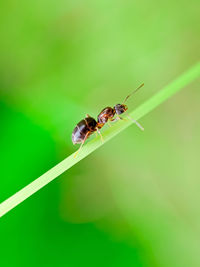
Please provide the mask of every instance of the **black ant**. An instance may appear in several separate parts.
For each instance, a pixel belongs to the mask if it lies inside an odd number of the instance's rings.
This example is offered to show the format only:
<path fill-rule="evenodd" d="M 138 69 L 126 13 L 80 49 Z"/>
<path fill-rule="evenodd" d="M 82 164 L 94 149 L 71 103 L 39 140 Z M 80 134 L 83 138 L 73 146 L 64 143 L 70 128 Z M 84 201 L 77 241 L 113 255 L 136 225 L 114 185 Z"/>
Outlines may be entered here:
<path fill-rule="evenodd" d="M 98 125 L 99 124 L 102 128 L 104 125 L 107 121 L 110 126 L 109 121 L 123 120 L 124 119 L 119 116 L 120 115 L 125 112 L 128 108 L 127 105 L 124 104 L 130 96 L 131 96 L 135 93 L 142 87 L 144 86 L 144 83 L 142 84 L 130 94 L 127 96 L 123 102 L 123 104 L 118 104 L 113 107 L 115 108 L 108 107 L 104 108 L 100 113 L 97 118 Z M 126 116 L 133 121 L 141 130 L 144 130 L 144 128 L 135 120 L 129 115 Z M 114 118 L 114 117 L 116 113 L 117 118 Z"/>
<path fill-rule="evenodd" d="M 124 119 L 119 116 L 120 115 L 125 112 L 128 108 L 124 103 L 126 102 L 128 98 L 139 90 L 144 84 L 142 84 L 135 90 L 125 98 L 123 104 L 118 104 L 113 107 L 115 108 L 108 107 L 104 108 L 100 113 L 98 116 L 97 121 L 93 118 L 91 117 L 87 114 L 85 119 L 82 120 L 77 124 L 72 133 L 72 140 L 73 144 L 77 144 L 81 143 L 80 147 L 79 148 L 75 154 L 74 157 L 76 157 L 85 142 L 89 137 L 89 136 L 95 132 L 97 132 L 101 137 L 102 142 L 103 138 L 100 132 L 100 130 L 105 124 L 106 123 L 110 121 L 122 120 Z M 141 130 L 145 130 L 144 129 L 137 121 L 130 117 L 130 115 L 127 115 L 129 119 L 133 120 Z M 118 117 L 114 119 L 115 113 Z"/>

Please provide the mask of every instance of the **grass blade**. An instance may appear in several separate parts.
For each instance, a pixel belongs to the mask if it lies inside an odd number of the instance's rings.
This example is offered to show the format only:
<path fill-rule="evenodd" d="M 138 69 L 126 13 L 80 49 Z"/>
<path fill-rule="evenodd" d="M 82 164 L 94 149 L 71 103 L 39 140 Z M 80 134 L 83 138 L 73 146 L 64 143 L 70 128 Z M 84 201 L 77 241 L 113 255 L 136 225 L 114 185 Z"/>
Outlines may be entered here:
<path fill-rule="evenodd" d="M 71 155 L 41 176 L 19 191 L 0 204 L 0 218 L 9 211 L 11 210 L 30 196 L 46 185 L 67 170 L 84 158 L 94 151 L 102 145 L 100 138 L 98 137 L 87 143 L 83 148 L 79 154 L 78 157 L 74 158 L 74 154 Z M 198 63 L 174 81 L 165 87 L 160 91 L 140 106 L 135 110 L 129 114 L 136 120 L 140 119 L 142 117 L 158 106 L 172 96 L 177 92 L 182 89 L 196 79 L 200 77 L 200 63 Z M 103 133 L 105 143 L 132 124 L 132 121 L 119 121 Z"/>

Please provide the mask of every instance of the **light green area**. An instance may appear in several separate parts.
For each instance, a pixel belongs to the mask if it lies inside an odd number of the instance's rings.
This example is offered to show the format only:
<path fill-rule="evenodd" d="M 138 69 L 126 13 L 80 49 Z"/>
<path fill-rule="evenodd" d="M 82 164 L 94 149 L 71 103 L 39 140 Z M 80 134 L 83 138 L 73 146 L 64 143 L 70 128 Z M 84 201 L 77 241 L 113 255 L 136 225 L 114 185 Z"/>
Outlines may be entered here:
<path fill-rule="evenodd" d="M 0 142 L 1 151 L 0 156 L 0 203 L 30 183 L 74 152 L 78 147 L 71 144 L 71 134 L 75 125 L 88 113 L 95 118 L 102 108 L 119 103 L 140 84 L 144 82 L 145 86 L 127 102 L 130 111 L 148 111 L 141 106 L 153 96 L 200 61 L 199 18 L 199 1 L 130 1 L 99 0 L 73 1 L 48 1 L 2 0 L 0 4 L 0 112 L 1 121 Z M 0 219 L 1 253 L 1 266 L 114 266 L 177 267 L 200 266 L 199 252 L 200 242 L 199 174 L 200 142 L 199 105 L 200 94 L 199 79 L 139 120 L 146 130 L 142 132 L 134 125 L 121 133 L 80 162 Z M 102 134 L 106 136 L 110 131 L 106 125 Z M 128 125 L 121 122 L 111 130 Z M 89 144 L 101 144 L 93 140 L 87 142 L 86 151 Z M 179 84 L 181 88 L 186 84 Z"/>

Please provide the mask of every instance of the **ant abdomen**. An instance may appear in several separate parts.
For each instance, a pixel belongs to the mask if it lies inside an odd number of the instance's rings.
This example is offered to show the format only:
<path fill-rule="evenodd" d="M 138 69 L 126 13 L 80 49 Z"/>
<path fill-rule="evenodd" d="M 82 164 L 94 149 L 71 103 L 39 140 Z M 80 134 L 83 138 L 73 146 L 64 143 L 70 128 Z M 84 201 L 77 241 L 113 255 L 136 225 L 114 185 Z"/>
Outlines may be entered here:
<path fill-rule="evenodd" d="M 86 117 L 85 119 L 80 121 L 76 126 L 73 131 L 72 136 L 72 140 L 73 144 L 76 144 L 81 143 L 86 139 L 88 138 L 91 133 L 95 132 L 97 127 L 97 123 L 96 120 L 91 117 Z"/>

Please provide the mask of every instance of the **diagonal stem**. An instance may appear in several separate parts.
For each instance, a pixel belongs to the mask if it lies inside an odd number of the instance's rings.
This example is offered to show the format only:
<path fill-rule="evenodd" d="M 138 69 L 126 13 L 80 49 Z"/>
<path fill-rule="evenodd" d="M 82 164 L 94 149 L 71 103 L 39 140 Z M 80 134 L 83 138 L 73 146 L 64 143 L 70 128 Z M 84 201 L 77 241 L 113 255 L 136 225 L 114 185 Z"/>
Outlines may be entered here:
<path fill-rule="evenodd" d="M 101 146 L 103 145 L 99 137 L 89 142 L 83 147 L 78 156 L 79 157 L 74 158 L 74 153 L 68 157 L 51 169 L 38 178 L 6 200 L 0 204 L 0 218 L 9 211 L 18 205 L 30 196 L 36 192 L 70 168 L 84 158 Z M 131 113 L 130 114 L 133 118 L 137 120 L 141 118 L 154 109 L 169 98 L 189 84 L 196 79 L 200 77 L 200 63 L 198 63 L 171 83 L 165 87 L 157 93 Z M 118 134 L 133 123 L 129 121 L 120 120 L 111 128 L 107 129 L 104 133 L 104 144 L 112 138 Z"/>

